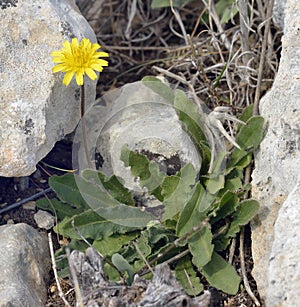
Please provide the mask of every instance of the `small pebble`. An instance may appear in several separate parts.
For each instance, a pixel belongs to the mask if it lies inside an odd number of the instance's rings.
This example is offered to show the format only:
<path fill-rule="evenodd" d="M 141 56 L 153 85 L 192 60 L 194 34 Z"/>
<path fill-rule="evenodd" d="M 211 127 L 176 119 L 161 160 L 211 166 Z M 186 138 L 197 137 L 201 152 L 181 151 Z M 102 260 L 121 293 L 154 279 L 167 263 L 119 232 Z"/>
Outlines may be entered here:
<path fill-rule="evenodd" d="M 15 224 L 14 220 L 10 219 L 8 219 L 7 222 L 7 224 L 11 224 L 9 225 Z"/>
<path fill-rule="evenodd" d="M 40 210 L 35 214 L 34 215 L 34 219 L 38 227 L 44 229 L 48 230 L 52 228 L 53 227 L 55 223 L 55 219 L 49 212 L 41 210 Z"/>
<path fill-rule="evenodd" d="M 30 201 L 22 205 L 23 209 L 26 210 L 30 210 L 34 211 L 36 208 L 36 202 L 34 201 Z"/>

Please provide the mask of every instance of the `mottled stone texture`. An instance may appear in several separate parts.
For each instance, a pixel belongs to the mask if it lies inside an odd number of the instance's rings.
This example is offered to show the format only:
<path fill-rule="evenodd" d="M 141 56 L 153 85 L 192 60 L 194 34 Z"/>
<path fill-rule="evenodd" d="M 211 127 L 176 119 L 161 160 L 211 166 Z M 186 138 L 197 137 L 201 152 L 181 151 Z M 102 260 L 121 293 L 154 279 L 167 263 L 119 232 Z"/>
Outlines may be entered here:
<path fill-rule="evenodd" d="M 80 39 L 85 36 L 95 42 L 97 38 L 87 22 L 78 10 L 73 1 L 63 0 L 59 1 L 49 0 L 21 0 L 15 1 L 0 1 L 0 176 L 13 177 L 30 175 L 34 170 L 36 165 L 53 147 L 55 142 L 74 129 L 80 117 L 80 91 L 74 80 L 67 88 L 62 83 L 63 73 L 53 75 L 51 69 L 54 65 L 50 56 L 51 51 L 61 49 L 63 41 L 76 37 Z M 94 99 L 96 83 L 87 81 L 86 91 L 88 102 Z"/>
<path fill-rule="evenodd" d="M 0 306 L 8 306 L 21 307 L 25 306 L 36 307 L 44 306 L 47 299 L 47 284 L 49 280 L 50 260 L 47 237 L 40 235 L 37 231 L 27 224 L 20 223 L 15 225 L 6 225 L 0 226 L 0 265 L 1 269 L 0 282 Z"/>
<path fill-rule="evenodd" d="M 300 262 L 300 249 L 296 247 L 299 240 L 294 234 L 300 232 L 299 214 L 295 214 L 299 209 L 299 184 L 296 188 L 298 174 L 300 170 L 300 56 L 300 34 L 299 30 L 300 20 L 300 2 L 295 0 L 287 0 L 284 34 L 282 42 L 282 52 L 279 70 L 272 88 L 260 102 L 260 113 L 267 120 L 266 135 L 255 158 L 255 170 L 253 176 L 253 196 L 259 200 L 261 205 L 260 213 L 252 225 L 253 232 L 252 241 L 254 264 L 253 274 L 262 298 L 266 299 L 268 306 L 296 306 L 294 298 L 300 299 L 300 277 L 296 286 L 291 284 L 295 281 L 285 277 L 286 268 Z M 275 293 L 278 288 L 284 289 L 284 293 Z M 299 273 L 299 268 L 295 266 L 294 274 Z M 287 242 L 284 246 L 278 242 Z M 293 191 L 293 197 L 288 195 Z"/>

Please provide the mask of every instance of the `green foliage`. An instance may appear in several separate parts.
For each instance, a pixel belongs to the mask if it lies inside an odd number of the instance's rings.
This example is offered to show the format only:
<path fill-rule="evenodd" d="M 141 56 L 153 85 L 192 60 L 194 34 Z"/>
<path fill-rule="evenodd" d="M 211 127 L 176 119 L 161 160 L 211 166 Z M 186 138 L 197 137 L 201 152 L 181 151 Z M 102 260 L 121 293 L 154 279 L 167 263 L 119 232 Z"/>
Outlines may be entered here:
<path fill-rule="evenodd" d="M 210 284 L 223 291 L 229 294 L 236 294 L 239 288 L 240 278 L 233 267 L 224 260 L 218 253 L 214 252 L 209 263 L 208 263 L 202 268 L 201 272 L 205 277 Z"/>
<path fill-rule="evenodd" d="M 178 280 L 180 280 L 181 284 L 187 293 L 188 294 L 192 296 L 196 296 L 202 292 L 204 288 L 200 281 L 199 277 L 197 277 L 196 273 L 190 260 L 189 257 L 185 257 L 180 260 L 176 266 L 175 271 L 175 275 Z"/>
<path fill-rule="evenodd" d="M 126 275 L 128 284 L 132 282 L 134 274 L 147 268 L 144 259 L 153 264 L 158 264 L 182 253 L 183 257 L 173 263 L 177 278 L 189 294 L 197 295 L 204 289 L 199 279 L 200 273 L 210 285 L 230 294 L 234 294 L 238 291 L 240 279 L 233 266 L 227 263 L 222 256 L 230 243 L 242 226 L 248 224 L 258 211 L 259 205 L 254 199 L 243 200 L 245 192 L 249 190 L 249 185 L 243 185 L 243 171 L 251 162 L 253 150 L 259 145 L 263 136 L 263 120 L 260 116 L 251 117 L 251 106 L 245 110 L 241 117 L 247 124 L 239 126 L 236 140 L 242 149 L 233 149 L 231 153 L 223 152 L 217 153 L 211 173 L 207 173 L 210 162 L 211 154 L 204 132 L 202 119 L 195 104 L 186 98 L 185 94 L 178 90 L 173 91 L 157 79 L 148 77 L 143 80 L 144 84 L 162 96 L 177 111 L 178 117 L 197 148 L 202 158 L 202 167 L 199 175 L 191 163 L 185 165 L 174 175 L 170 176 L 160 170 L 158 165 L 140 153 L 130 151 L 125 143 L 120 157 L 126 167 L 130 167 L 132 174 L 152 197 L 156 197 L 163 206 L 164 210 L 159 218 L 136 206 L 131 192 L 124 187 L 122 179 L 115 176 L 108 177 L 98 171 L 84 170 L 80 175 L 70 174 L 50 178 L 49 183 L 59 198 L 50 200 L 44 199 L 38 201 L 39 207 L 56 213 L 59 223 L 55 228 L 56 232 L 70 239 L 70 246 L 83 250 L 86 246 L 82 237 L 88 240 L 90 244 L 114 264 L 118 270 Z M 106 271 L 111 279 L 118 280 L 116 268 L 108 269 L 106 264 Z M 62 274 L 66 274 L 64 260 L 59 266 L 62 270 Z M 226 169 L 221 165 L 227 159 Z M 57 254 L 63 254 L 62 249 Z"/>

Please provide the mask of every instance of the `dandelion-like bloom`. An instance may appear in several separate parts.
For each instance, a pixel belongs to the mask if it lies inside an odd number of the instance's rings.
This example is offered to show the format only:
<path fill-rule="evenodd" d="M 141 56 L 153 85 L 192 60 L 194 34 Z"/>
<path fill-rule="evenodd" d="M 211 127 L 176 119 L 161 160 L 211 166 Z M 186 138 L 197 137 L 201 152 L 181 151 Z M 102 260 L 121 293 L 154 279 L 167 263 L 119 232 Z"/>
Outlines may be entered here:
<path fill-rule="evenodd" d="M 84 75 L 86 74 L 90 79 L 94 80 L 98 77 L 95 71 L 102 72 L 104 66 L 108 66 L 108 62 L 98 57 L 109 57 L 108 53 L 104 52 L 98 52 L 96 51 L 102 47 L 98 44 L 92 44 L 90 40 L 84 37 L 81 42 L 78 42 L 77 38 L 73 38 L 71 43 L 66 40 L 63 44 L 63 48 L 59 51 L 54 51 L 50 54 L 53 58 L 52 61 L 58 64 L 51 69 L 55 73 L 61 71 L 66 73 L 64 77 L 63 82 L 67 87 L 72 80 L 74 73 L 76 77 L 76 81 L 78 85 L 83 85 L 84 81 Z"/>

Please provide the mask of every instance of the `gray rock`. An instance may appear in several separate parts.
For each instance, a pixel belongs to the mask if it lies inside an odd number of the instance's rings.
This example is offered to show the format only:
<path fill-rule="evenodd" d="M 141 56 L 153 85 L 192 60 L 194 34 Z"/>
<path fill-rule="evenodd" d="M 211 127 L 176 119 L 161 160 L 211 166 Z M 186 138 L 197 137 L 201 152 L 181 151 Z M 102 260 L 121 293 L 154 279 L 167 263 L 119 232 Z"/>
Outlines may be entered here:
<path fill-rule="evenodd" d="M 22 224 L 0 226 L 0 265 L 1 269 L 0 284 L 0 306 L 29 307 L 39 307 L 44 306 L 47 296 L 47 281 L 49 274 L 50 257 L 48 250 L 48 246 L 46 237 L 42 237 L 38 232 L 29 225 L 21 223 Z"/>
<path fill-rule="evenodd" d="M 120 89 L 111 91 L 105 95 L 87 111 L 86 115 L 88 136 L 88 145 L 92 156 L 96 150 L 101 158 L 99 168 L 108 175 L 114 174 L 124 179 L 126 186 L 132 191 L 142 192 L 139 183 L 132 176 L 129 167 L 125 167 L 123 162 L 120 160 L 122 147 L 127 144 L 129 149 L 148 154 L 149 160 L 155 160 L 163 170 L 176 172 L 184 165 L 190 162 L 194 165 L 195 169 L 199 172 L 201 165 L 201 159 L 194 144 L 189 136 L 184 130 L 173 107 L 164 98 L 157 94 L 141 82 L 135 82 L 124 86 Z M 73 168 L 81 170 L 87 168 L 82 139 L 81 127 L 78 127 L 74 138 L 73 155 Z"/>
<path fill-rule="evenodd" d="M 300 234 L 299 230 L 300 212 L 300 175 L 299 178 L 298 183 L 292 192 L 291 192 L 278 213 L 278 217 L 274 229 L 274 240 L 268 271 L 268 280 L 269 284 L 266 302 L 268 306 L 298 306 L 300 297 Z"/>
<path fill-rule="evenodd" d="M 36 223 L 39 228 L 48 230 L 52 228 L 53 228 L 54 224 L 55 224 L 55 220 L 54 216 L 49 213 L 49 212 L 41 210 L 38 210 L 38 212 L 34 214 L 34 219 Z"/>
<path fill-rule="evenodd" d="M 0 106 L 0 176 L 11 177 L 26 176 L 34 172 L 36 164 L 52 149 L 56 141 L 61 139 L 64 135 L 73 131 L 80 117 L 80 91 L 74 80 L 67 88 L 62 83 L 63 74 L 52 74 L 51 69 L 54 65 L 50 56 L 52 51 L 61 49 L 63 41 L 76 37 L 80 39 L 86 37 L 93 41 L 97 41 L 94 33 L 72 0 L 53 1 L 49 0 L 39 0 L 33 1 L 23 0 L 21 1 L 0 1 Z M 86 79 L 86 90 L 87 104 L 94 100 L 96 83 Z"/>
<path fill-rule="evenodd" d="M 277 211 L 286 204 L 284 202 L 295 187 L 300 168 L 300 125 L 299 121 L 300 115 L 300 85 L 299 81 L 300 71 L 300 60 L 299 56 L 300 48 L 299 32 L 298 28 L 300 23 L 300 2 L 288 0 L 286 8 L 285 31 L 282 43 L 282 52 L 279 70 L 272 88 L 260 102 L 260 113 L 267 120 L 266 135 L 255 158 L 255 170 L 253 174 L 253 186 L 252 195 L 260 201 L 261 208 L 258 216 L 252 225 L 252 247 L 254 263 L 253 275 L 257 283 L 258 289 L 262 298 L 267 298 L 269 285 L 268 280 L 269 260 L 274 240 L 274 227 L 278 216 L 278 221 L 283 221 L 280 215 L 282 211 Z M 285 252 L 296 255 L 297 251 L 293 248 Z M 281 235 L 277 232 L 277 236 L 286 236 L 283 228 Z M 297 216 L 290 216 L 291 219 L 297 221 Z M 292 306 L 285 302 L 283 306 Z M 300 231 L 299 223 L 297 229 Z M 286 223 L 291 223 L 287 219 Z"/>
<path fill-rule="evenodd" d="M 273 10 L 273 15 L 272 17 L 275 24 L 282 30 L 284 29 L 284 28 L 285 8 L 287 0 L 275 0 Z"/>

